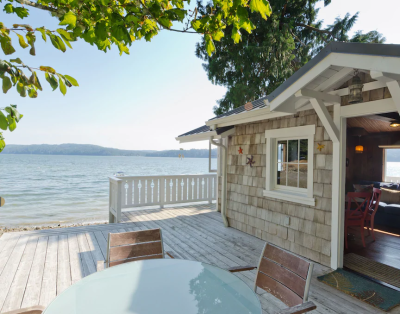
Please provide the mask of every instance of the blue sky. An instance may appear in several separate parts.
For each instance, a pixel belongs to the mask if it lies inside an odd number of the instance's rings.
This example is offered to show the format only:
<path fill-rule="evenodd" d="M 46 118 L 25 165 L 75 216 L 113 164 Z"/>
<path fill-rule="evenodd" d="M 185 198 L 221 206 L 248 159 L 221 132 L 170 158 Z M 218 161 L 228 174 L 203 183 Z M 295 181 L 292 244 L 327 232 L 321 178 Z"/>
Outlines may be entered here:
<path fill-rule="evenodd" d="M 42 85 L 44 89 L 36 99 L 22 98 L 13 90 L 1 95 L 1 106 L 17 103 L 19 111 L 25 115 L 13 133 L 4 132 L 7 144 L 50 144 L 71 143 L 92 144 L 123 149 L 168 149 L 209 147 L 207 143 L 203 142 L 180 145 L 174 140 L 176 136 L 201 125 L 213 116 L 212 108 L 225 92 L 225 87 L 212 85 L 201 65 L 201 60 L 194 56 L 195 45 L 200 39 L 200 35 L 163 31 L 150 42 L 140 41 L 133 43 L 129 55 L 120 56 L 117 47 L 106 53 L 102 52 L 82 41 L 73 43 L 73 48 L 64 53 L 53 48 L 49 42 L 45 43 L 39 37 L 37 41 L 36 57 L 29 56 L 28 49 L 17 48 L 17 52 L 12 56 L 18 56 L 27 64 L 32 66 L 49 65 L 56 69 L 59 73 L 71 75 L 78 80 L 80 87 L 69 89 L 65 97 L 58 91 L 53 92 L 42 75 Z M 336 16 L 360 11 L 360 18 L 353 30 L 379 30 L 387 39 L 387 43 L 400 44 L 399 24 L 397 15 L 400 5 L 397 0 L 381 0 L 379 6 L 375 0 L 333 0 L 331 5 L 326 8 L 321 8 L 319 18 L 330 24 Z M 49 29 L 57 29 L 57 21 L 46 12 L 32 8 L 30 17 L 20 21 L 36 27 L 45 25 Z M 7 15 L 2 12 L 2 20 L 7 26 L 18 22 L 19 18 L 13 15 Z M 18 40 L 14 39 L 15 47 Z"/>

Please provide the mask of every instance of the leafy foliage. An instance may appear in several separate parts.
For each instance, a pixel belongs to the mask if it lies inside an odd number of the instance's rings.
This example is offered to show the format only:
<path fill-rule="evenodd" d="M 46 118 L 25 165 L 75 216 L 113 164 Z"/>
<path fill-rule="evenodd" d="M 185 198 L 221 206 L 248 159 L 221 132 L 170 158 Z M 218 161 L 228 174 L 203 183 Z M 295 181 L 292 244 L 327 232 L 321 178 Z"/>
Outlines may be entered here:
<path fill-rule="evenodd" d="M 14 131 L 17 126 L 17 124 L 23 116 L 23 115 L 18 112 L 16 108 L 18 107 L 15 105 L 11 105 L 4 108 L 0 108 L 0 128 L 1 130 L 5 130 Z M 0 152 L 3 150 L 6 145 L 4 139 L 3 135 L 2 137 L 2 132 L 0 132 Z M 4 88 L 4 80 L 3 82 L 3 90 Z"/>
<path fill-rule="evenodd" d="M 19 46 L 24 49 L 29 48 L 29 52 L 33 57 L 36 53 L 35 44 L 37 36 L 41 36 L 44 41 L 49 40 L 54 47 L 63 52 L 72 47 L 71 43 L 80 38 L 102 51 L 107 52 L 113 44 L 118 47 L 120 54 L 129 54 L 129 48 L 134 40 L 144 39 L 149 41 L 162 30 L 167 30 L 185 33 L 199 33 L 204 35 L 206 54 L 211 55 L 215 50 L 215 42 L 221 40 L 225 35 L 227 27 L 231 26 L 229 31 L 236 44 L 241 40 L 241 30 L 251 33 L 255 28 L 249 17 L 248 11 L 253 12 L 265 20 L 271 15 L 271 6 L 267 0 L 212 0 L 208 11 L 200 15 L 197 7 L 192 10 L 187 8 L 190 4 L 190 0 L 100 0 L 96 1 L 88 0 L 73 1 L 55 0 L 36 0 L 36 2 L 28 0 L 8 0 L 2 10 L 7 14 L 15 14 L 22 19 L 29 15 L 28 7 L 49 11 L 53 16 L 59 20 L 59 25 L 64 27 L 53 30 L 49 30 L 44 27 L 33 27 L 27 24 L 15 24 L 8 28 L 0 21 L 0 42 L 1 48 L 5 55 L 11 55 L 16 51 L 13 45 L 11 35 L 16 36 Z M 39 70 L 44 72 L 46 80 L 54 90 L 58 88 L 64 96 L 67 91 L 67 87 L 78 86 L 78 82 L 70 76 L 61 74 L 49 66 L 41 66 L 34 68 L 23 63 L 18 57 L 7 61 L 0 59 L 0 76 L 2 80 L 4 94 L 14 86 L 21 97 L 37 98 L 38 90 L 43 90 L 37 74 Z M 182 30 L 172 28 L 175 22 L 185 25 Z M 22 71 L 27 70 L 31 73 L 27 75 Z"/>
<path fill-rule="evenodd" d="M 38 95 L 38 90 L 42 91 L 42 87 L 36 71 L 44 72 L 46 79 L 54 90 L 58 87 L 64 96 L 66 93 L 66 87 L 78 86 L 78 82 L 72 77 L 67 75 L 65 76 L 55 71 L 52 67 L 46 66 L 41 66 L 38 68 L 34 68 L 27 65 L 19 58 L 15 58 L 8 61 L 0 59 L 0 77 L 2 80 L 2 87 L 3 93 L 6 93 L 14 86 L 21 97 L 26 97 L 27 95 L 31 98 L 36 98 Z M 58 36 L 43 27 L 35 29 L 27 24 L 14 24 L 11 29 L 7 28 L 0 21 L 0 37 L 1 47 L 5 55 L 10 55 L 16 52 L 10 34 L 12 31 L 17 36 L 19 45 L 23 49 L 30 47 L 29 53 L 34 56 L 36 54 L 35 47 L 36 37 L 35 32 L 41 32 L 43 40 L 50 39 L 54 47 L 64 52 L 66 49 L 65 42 L 71 48 L 69 41 L 76 40 L 72 33 L 62 29 L 57 30 Z M 16 105 L 12 105 L 3 109 L 8 113 L 7 116 L 0 111 L 0 129 L 5 130 L 14 131 L 22 115 L 20 115 L 16 109 Z M 23 14 L 24 10 L 18 10 L 10 4 L 6 4 L 3 10 L 7 13 L 16 13 L 19 17 L 24 17 L 28 14 Z M 0 131 L 0 152 L 4 149 L 5 145 L 4 138 Z M 26 69 L 30 74 L 26 75 L 24 71 Z M 19 32 L 23 32 L 24 36 Z"/>
<path fill-rule="evenodd" d="M 347 13 L 344 18 L 337 18 L 334 23 L 326 28 L 322 28 L 322 21 L 317 20 L 318 10 L 315 5 L 322 0 L 270 0 L 272 12 L 267 21 L 262 19 L 260 15 L 252 13 L 249 8 L 245 8 L 252 23 L 252 32 L 241 32 L 241 41 L 236 45 L 232 45 L 236 38 L 223 37 L 221 41 L 216 43 L 216 51 L 212 56 L 208 55 L 204 38 L 196 47 L 196 55 L 206 62 L 203 65 L 209 79 L 215 84 L 227 87 L 227 92 L 214 109 L 214 113 L 218 115 L 233 109 L 249 102 L 267 95 L 273 91 L 331 41 L 373 42 L 380 43 L 386 41 L 376 30 L 368 33 L 357 32 L 351 39 L 348 35 L 357 19 L 358 14 L 351 16 Z M 203 6 L 199 5 L 199 11 L 201 15 L 210 10 L 209 5 Z M 233 26 L 227 26 L 226 32 L 234 31 Z M 331 1 L 325 0 L 323 4 L 328 5 Z"/>

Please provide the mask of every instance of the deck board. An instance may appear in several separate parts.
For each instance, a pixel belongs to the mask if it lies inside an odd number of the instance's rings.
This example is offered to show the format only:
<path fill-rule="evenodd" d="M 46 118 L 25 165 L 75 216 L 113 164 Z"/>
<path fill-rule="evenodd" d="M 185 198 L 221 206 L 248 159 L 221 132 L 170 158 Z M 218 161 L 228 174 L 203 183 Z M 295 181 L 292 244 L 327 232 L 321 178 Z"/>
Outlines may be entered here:
<path fill-rule="evenodd" d="M 201 261 L 224 268 L 235 266 L 252 264 L 256 265 L 265 242 L 257 238 L 234 229 L 224 227 L 219 213 L 215 211 L 215 205 L 192 205 L 159 209 L 152 209 L 125 211 L 122 216 L 122 222 L 118 224 L 111 224 L 7 233 L 0 238 L 0 313 L 7 311 L 40 304 L 46 305 L 59 294 L 72 284 L 95 271 L 97 260 L 104 260 L 106 255 L 108 233 L 112 233 L 157 228 L 162 228 L 164 243 L 164 250 L 173 252 L 178 258 Z M 309 298 L 316 303 L 318 309 L 312 313 L 326 314 L 343 313 L 349 314 L 364 313 L 383 313 L 370 306 L 319 282 L 316 277 L 331 270 L 321 265 L 315 265 Z M 272 314 L 285 307 L 283 303 L 259 288 L 258 293 L 263 309 L 263 314 Z M 254 270 L 235 274 L 252 288 L 256 272 Z M 389 313 L 400 314 L 400 308 L 396 308 Z"/>

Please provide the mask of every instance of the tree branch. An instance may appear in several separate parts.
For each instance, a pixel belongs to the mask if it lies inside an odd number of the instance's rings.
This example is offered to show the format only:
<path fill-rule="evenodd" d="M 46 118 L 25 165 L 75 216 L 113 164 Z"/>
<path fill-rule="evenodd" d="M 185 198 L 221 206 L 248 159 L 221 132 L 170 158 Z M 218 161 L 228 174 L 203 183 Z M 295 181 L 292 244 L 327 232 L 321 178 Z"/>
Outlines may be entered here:
<path fill-rule="evenodd" d="M 301 23 L 297 23 L 294 25 L 307 28 L 313 31 L 315 31 L 321 34 L 327 34 L 331 36 L 333 38 L 337 40 L 338 40 L 334 35 L 333 33 L 327 30 L 322 30 L 312 26 L 305 24 Z M 322 35 L 323 40 L 327 43 L 328 43 L 327 39 L 323 36 Z"/>
<path fill-rule="evenodd" d="M 23 5 L 26 5 L 43 10 L 46 10 L 54 13 L 58 13 L 58 11 L 57 9 L 42 5 L 38 3 L 33 2 L 28 0 L 17 0 L 15 1 Z"/>

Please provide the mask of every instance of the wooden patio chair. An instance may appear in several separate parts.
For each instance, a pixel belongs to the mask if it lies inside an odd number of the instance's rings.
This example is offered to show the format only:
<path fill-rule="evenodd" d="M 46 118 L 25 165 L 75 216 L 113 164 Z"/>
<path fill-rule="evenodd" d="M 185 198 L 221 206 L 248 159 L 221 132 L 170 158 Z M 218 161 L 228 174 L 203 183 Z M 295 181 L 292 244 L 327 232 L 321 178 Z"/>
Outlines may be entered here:
<path fill-rule="evenodd" d="M 345 231 L 345 248 L 348 249 L 348 228 L 352 226 L 356 227 L 360 227 L 360 231 L 363 247 L 366 247 L 365 241 L 364 230 L 366 216 L 368 212 L 369 207 L 372 194 L 367 192 L 348 192 L 347 195 L 347 208 L 345 212 L 345 223 L 344 227 Z M 355 205 L 356 208 L 352 209 L 352 205 Z"/>
<path fill-rule="evenodd" d="M 151 229 L 147 230 L 119 233 L 108 233 L 108 239 L 107 254 L 106 261 L 97 261 L 97 271 L 103 270 L 105 266 L 107 268 L 129 262 L 140 260 L 165 258 L 165 253 L 171 258 L 175 258 L 172 252 L 168 252 L 164 252 L 162 234 L 161 229 Z"/>
<path fill-rule="evenodd" d="M 374 218 L 376 213 L 378 209 L 381 196 L 381 190 L 377 188 L 373 188 L 372 198 L 371 199 L 368 210 L 366 214 L 365 220 L 367 229 L 368 231 L 368 235 L 372 234 L 373 240 L 376 241 L 374 234 Z"/>
<path fill-rule="evenodd" d="M 45 309 L 45 307 L 41 306 L 32 306 L 34 307 L 25 308 L 4 313 L 2 314 L 42 314 Z"/>
<path fill-rule="evenodd" d="M 258 267 L 254 266 L 235 267 L 227 269 L 231 272 L 236 272 L 257 269 L 257 273 L 254 285 L 254 291 L 256 292 L 258 287 L 268 292 L 279 299 L 289 307 L 280 311 L 278 314 L 296 314 L 307 313 L 317 308 L 312 301 L 308 301 L 308 297 L 313 267 L 313 263 L 306 260 L 296 255 L 269 243 L 266 243 L 259 261 Z"/>

